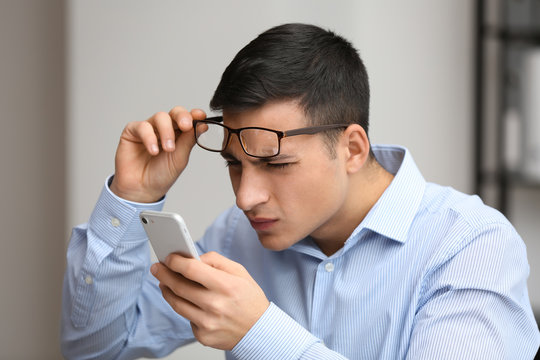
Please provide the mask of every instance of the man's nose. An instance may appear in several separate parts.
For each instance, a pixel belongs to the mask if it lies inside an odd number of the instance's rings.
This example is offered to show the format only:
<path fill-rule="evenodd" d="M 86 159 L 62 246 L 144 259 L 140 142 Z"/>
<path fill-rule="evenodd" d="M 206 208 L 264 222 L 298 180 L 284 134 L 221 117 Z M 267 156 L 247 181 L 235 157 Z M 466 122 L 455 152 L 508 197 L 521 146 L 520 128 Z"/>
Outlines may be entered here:
<path fill-rule="evenodd" d="M 243 169 L 238 186 L 235 193 L 237 206 L 244 211 L 248 211 L 252 210 L 259 205 L 267 202 L 269 198 L 269 193 L 265 178 L 262 174 L 258 174 L 256 169 Z"/>

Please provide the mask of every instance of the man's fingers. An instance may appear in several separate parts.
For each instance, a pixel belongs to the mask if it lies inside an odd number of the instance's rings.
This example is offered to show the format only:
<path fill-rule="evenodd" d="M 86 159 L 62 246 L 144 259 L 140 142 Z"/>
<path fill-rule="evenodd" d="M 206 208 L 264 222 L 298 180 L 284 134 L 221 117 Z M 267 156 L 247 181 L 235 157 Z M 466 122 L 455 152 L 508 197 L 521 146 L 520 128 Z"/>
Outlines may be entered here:
<path fill-rule="evenodd" d="M 207 116 L 205 112 L 201 109 L 193 109 L 191 110 L 191 114 L 193 118 L 193 119 L 198 120 L 202 120 L 206 118 Z"/>
<path fill-rule="evenodd" d="M 204 119 L 206 116 L 203 110 L 196 109 L 191 112 L 180 106 L 177 106 L 170 110 L 169 114 L 173 122 L 180 131 L 176 141 L 177 150 L 175 153 L 175 159 L 181 163 L 184 159 L 182 155 L 190 153 L 196 142 L 195 139 L 193 127 L 193 119 Z"/>
<path fill-rule="evenodd" d="M 233 275 L 242 276 L 248 275 L 247 271 L 242 265 L 227 258 L 216 252 L 212 251 L 204 254 L 200 256 L 201 261 L 208 265 L 212 267 Z"/>
<path fill-rule="evenodd" d="M 146 121 L 153 127 L 155 135 L 151 136 L 148 126 L 138 122 L 138 127 L 132 132 L 144 143 L 148 150 L 152 155 L 156 155 L 159 151 L 159 146 L 161 143 L 161 148 L 168 152 L 172 152 L 179 147 L 178 152 L 174 155 L 182 165 L 184 160 L 182 155 L 189 154 L 195 142 L 192 123 L 193 119 L 202 119 L 206 118 L 205 112 L 200 109 L 193 109 L 191 112 L 180 106 L 176 106 L 167 113 L 163 112 L 159 112 L 155 114 Z"/>
<path fill-rule="evenodd" d="M 176 312 L 180 315 L 188 319 L 195 319 L 201 316 L 201 309 L 197 306 L 183 297 L 179 296 L 167 286 L 162 283 L 158 286 L 161 288 L 162 294 L 164 298 L 169 304 L 173 309 Z"/>
<path fill-rule="evenodd" d="M 189 132 L 192 128 L 192 122 L 193 118 L 190 112 L 186 109 L 180 106 L 176 106 L 168 112 L 172 120 L 176 125 L 182 132 Z"/>
<path fill-rule="evenodd" d="M 147 150 L 150 154 L 155 155 L 159 153 L 158 139 L 155 132 L 153 126 L 149 122 L 143 121 L 139 121 L 128 124 L 125 131 L 130 137 L 134 137 L 133 141 L 138 141 L 142 142 Z"/>
<path fill-rule="evenodd" d="M 255 282 L 243 266 L 215 252 L 209 252 L 200 256 L 201 261 L 189 258 L 176 254 L 171 254 L 166 258 L 165 265 L 171 270 L 180 274 L 186 278 L 201 285 L 210 290 L 215 290 L 228 293 L 234 290 L 235 278 L 240 278 L 249 283 Z"/>
<path fill-rule="evenodd" d="M 202 256 L 203 261 L 183 257 L 177 254 L 170 254 L 166 259 L 165 264 L 154 264 L 151 269 L 153 274 L 160 280 L 160 287 L 165 298 L 174 310 L 192 322 L 194 335 L 201 343 L 223 349 L 231 349 L 246 333 L 260 317 L 269 306 L 269 302 L 261 289 L 246 271 L 246 276 L 238 276 L 233 273 L 244 273 L 243 266 L 237 266 L 231 261 L 216 253 L 209 253 Z"/>
<path fill-rule="evenodd" d="M 165 151 L 173 151 L 175 148 L 175 133 L 171 117 L 167 113 L 163 112 L 157 112 L 150 120 L 150 122 L 153 123 L 159 135 L 160 140 L 162 147 Z"/>
<path fill-rule="evenodd" d="M 151 272 L 160 282 L 160 287 L 164 286 L 172 292 L 175 296 L 180 297 L 194 304 L 199 303 L 201 296 L 204 296 L 204 288 L 201 284 L 191 281 L 180 274 L 170 269 L 162 263 L 157 263 L 152 265 Z"/>
<path fill-rule="evenodd" d="M 203 261 L 187 258 L 177 254 L 170 254 L 166 259 L 165 264 L 169 269 L 182 275 L 186 278 L 200 284 L 209 289 L 221 289 L 228 284 L 228 279 L 230 274 L 214 266 L 207 264 Z M 206 257 L 203 253 L 201 260 Z"/>

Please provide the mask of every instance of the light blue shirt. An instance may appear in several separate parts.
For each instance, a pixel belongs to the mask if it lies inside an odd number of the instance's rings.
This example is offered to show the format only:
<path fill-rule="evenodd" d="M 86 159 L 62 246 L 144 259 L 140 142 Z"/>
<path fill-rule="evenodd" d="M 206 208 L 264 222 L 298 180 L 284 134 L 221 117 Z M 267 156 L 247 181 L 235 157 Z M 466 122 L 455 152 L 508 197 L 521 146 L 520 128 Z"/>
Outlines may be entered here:
<path fill-rule="evenodd" d="M 271 303 L 270 307 L 231 352 L 226 352 L 227 359 L 526 359 L 533 359 L 540 342 L 539 331 L 531 310 L 526 283 L 529 271 L 524 243 L 509 222 L 497 211 L 484 205 L 478 197 L 466 195 L 449 188 L 425 182 L 408 151 L 400 147 L 374 146 L 374 152 L 379 162 L 395 176 L 389 187 L 339 251 L 327 258 L 309 237 L 286 250 L 277 252 L 264 249 L 243 213 L 236 206 L 221 214 L 197 244 L 201 253 L 213 250 L 243 265 L 262 288 Z M 164 202 L 149 204 L 131 203 L 118 198 L 105 186 L 89 222 L 74 229 L 67 254 L 68 262 L 64 281 L 62 343 L 63 354 L 69 359 L 131 359 L 139 357 L 164 356 L 180 346 L 194 340 L 189 322 L 175 313 L 163 299 L 155 278 L 149 274 L 150 259 L 148 243 L 137 214 L 144 209 L 160 210 Z"/>

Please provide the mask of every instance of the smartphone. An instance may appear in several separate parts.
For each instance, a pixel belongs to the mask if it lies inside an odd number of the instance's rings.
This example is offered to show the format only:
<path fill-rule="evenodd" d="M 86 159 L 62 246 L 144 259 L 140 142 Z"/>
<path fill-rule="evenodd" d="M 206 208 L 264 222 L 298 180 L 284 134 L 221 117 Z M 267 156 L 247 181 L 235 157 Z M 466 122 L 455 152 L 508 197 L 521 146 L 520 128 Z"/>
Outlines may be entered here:
<path fill-rule="evenodd" d="M 155 211 L 146 210 L 140 213 L 139 217 L 148 237 L 152 247 L 159 261 L 164 262 L 166 257 L 171 253 L 178 253 L 186 257 L 190 257 L 200 260 L 194 243 L 182 217 L 176 213 Z"/>

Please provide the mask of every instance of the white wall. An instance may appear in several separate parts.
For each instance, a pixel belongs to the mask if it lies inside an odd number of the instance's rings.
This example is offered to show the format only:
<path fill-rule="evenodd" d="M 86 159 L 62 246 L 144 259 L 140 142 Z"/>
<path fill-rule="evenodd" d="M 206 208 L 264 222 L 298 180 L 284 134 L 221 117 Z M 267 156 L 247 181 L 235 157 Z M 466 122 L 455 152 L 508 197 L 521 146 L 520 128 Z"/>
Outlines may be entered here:
<path fill-rule="evenodd" d="M 113 172 L 113 157 L 119 134 L 128 121 L 145 119 L 157 111 L 168 110 L 175 105 L 208 108 L 208 103 L 225 67 L 239 49 L 263 30 L 284 22 L 310 22 L 332 29 L 354 42 L 365 60 L 372 83 L 372 142 L 404 144 L 410 148 L 427 179 L 450 185 L 467 192 L 471 190 L 472 72 L 472 3 L 468 0 L 437 2 L 418 0 L 405 2 L 355 1 L 245 1 L 224 2 L 218 1 L 195 2 L 173 1 L 148 2 L 114 1 L 71 2 L 69 13 L 69 159 L 69 224 L 86 221 L 106 176 Z M 219 156 L 195 149 L 189 168 L 171 193 L 166 208 L 182 213 L 195 237 L 199 237 L 217 214 L 234 202 L 228 178 Z M 201 351 L 196 345 L 188 351 Z M 218 356 L 213 351 L 206 356 Z"/>
<path fill-rule="evenodd" d="M 151 2 L 139 1 L 135 7 L 129 1 L 74 1 L 69 3 L 69 125 L 68 132 L 69 162 L 69 224 L 86 221 L 105 177 L 113 171 L 113 159 L 118 137 L 124 125 L 129 121 L 146 119 L 154 113 L 178 105 L 207 109 L 209 100 L 224 68 L 240 48 L 262 31 L 276 24 L 294 21 L 315 23 L 334 30 L 354 42 L 365 60 L 372 83 L 372 141 L 404 144 L 410 148 L 427 179 L 454 186 L 463 191 L 471 191 L 472 69 L 472 7 L 469 1 L 437 2 L 418 0 L 404 4 L 397 1 L 383 4 L 376 1 L 341 1 L 338 6 L 327 1 L 282 1 L 268 2 L 238 1 L 232 2 L 208 1 L 199 3 L 172 1 Z M 183 213 L 195 236 L 200 235 L 210 220 L 233 201 L 226 173 L 218 157 L 196 149 L 188 171 L 170 195 L 167 207 Z M 191 191 L 196 184 L 200 192 Z"/>

